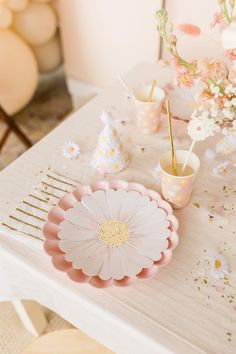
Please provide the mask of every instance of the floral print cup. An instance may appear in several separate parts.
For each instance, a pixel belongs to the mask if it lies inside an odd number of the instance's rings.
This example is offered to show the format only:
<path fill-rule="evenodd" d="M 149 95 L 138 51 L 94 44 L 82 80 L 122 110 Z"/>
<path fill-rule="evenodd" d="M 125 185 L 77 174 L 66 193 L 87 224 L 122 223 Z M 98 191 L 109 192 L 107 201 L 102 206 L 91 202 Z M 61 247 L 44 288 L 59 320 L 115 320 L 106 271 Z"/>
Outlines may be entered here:
<path fill-rule="evenodd" d="M 147 85 L 133 90 L 135 96 L 134 103 L 136 120 L 139 130 L 145 134 L 154 134 L 158 129 L 160 125 L 160 120 L 163 102 L 165 96 L 165 92 L 161 88 L 156 86 L 154 89 L 151 102 L 148 102 L 148 98 L 151 90 L 151 85 Z"/>
<path fill-rule="evenodd" d="M 191 168 L 192 173 L 184 176 L 179 175 L 175 176 L 168 172 L 168 168 L 171 164 L 171 153 L 170 151 L 161 155 L 160 164 L 161 180 L 162 194 L 165 199 L 176 209 L 180 209 L 184 207 L 188 204 L 191 197 L 192 189 L 196 175 L 198 171 L 200 166 L 200 162 L 198 157 L 192 152 L 188 163 L 188 167 Z M 177 164 L 183 165 L 188 154 L 188 150 L 176 150 L 176 156 Z"/>

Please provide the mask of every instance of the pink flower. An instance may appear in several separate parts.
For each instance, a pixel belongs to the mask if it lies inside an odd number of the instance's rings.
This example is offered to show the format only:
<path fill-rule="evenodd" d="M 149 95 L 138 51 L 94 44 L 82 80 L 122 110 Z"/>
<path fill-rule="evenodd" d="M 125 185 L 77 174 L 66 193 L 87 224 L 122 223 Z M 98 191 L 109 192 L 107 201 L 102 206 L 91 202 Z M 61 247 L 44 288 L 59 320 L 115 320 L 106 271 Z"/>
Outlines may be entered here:
<path fill-rule="evenodd" d="M 224 53 L 227 58 L 233 61 L 236 60 L 236 49 L 229 49 L 231 50 L 226 50 Z"/>
<path fill-rule="evenodd" d="M 179 63 L 179 59 L 176 57 L 175 57 L 171 59 L 171 66 L 178 72 L 182 74 L 186 73 L 187 71 L 187 70 L 184 66 Z"/>
<path fill-rule="evenodd" d="M 217 12 L 214 14 L 213 21 L 211 24 L 211 27 L 215 27 L 217 23 L 219 25 L 220 29 L 220 31 L 224 30 L 228 25 L 224 18 L 224 16 L 222 12 Z"/>
<path fill-rule="evenodd" d="M 180 31 L 188 35 L 193 36 L 199 36 L 201 34 L 201 30 L 200 27 L 196 26 L 197 25 L 187 24 L 180 24 L 178 27 Z"/>
<path fill-rule="evenodd" d="M 176 77 L 175 77 L 177 85 L 180 87 L 189 87 L 189 88 L 193 86 L 194 84 L 194 77 L 190 74 L 188 72 L 182 73 L 177 71 L 176 73 Z"/>

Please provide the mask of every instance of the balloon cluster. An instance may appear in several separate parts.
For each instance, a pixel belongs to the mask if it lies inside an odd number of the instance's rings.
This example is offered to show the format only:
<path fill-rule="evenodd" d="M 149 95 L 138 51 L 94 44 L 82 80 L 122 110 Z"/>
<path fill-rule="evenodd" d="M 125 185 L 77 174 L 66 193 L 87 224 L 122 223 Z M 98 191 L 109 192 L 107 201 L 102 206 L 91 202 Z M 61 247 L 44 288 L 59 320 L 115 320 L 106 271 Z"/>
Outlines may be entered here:
<path fill-rule="evenodd" d="M 10 113 L 14 113 L 25 105 L 32 96 L 37 86 L 38 80 L 38 72 L 47 72 L 57 67 L 61 62 L 61 51 L 59 39 L 57 32 L 57 24 L 58 20 L 52 0 L 0 0 L 0 51 L 1 55 L 0 68 L 0 75 L 2 83 L 0 90 L 0 104 Z"/>
<path fill-rule="evenodd" d="M 48 3 L 53 0 L 35 0 L 31 1 L 27 0 L 0 0 L 0 29 L 11 28 L 26 41 L 26 43 L 32 47 L 38 63 L 39 69 L 42 72 L 49 71 L 58 66 L 61 60 L 60 46 L 58 36 L 56 35 L 57 25 L 57 17 L 54 8 Z"/>

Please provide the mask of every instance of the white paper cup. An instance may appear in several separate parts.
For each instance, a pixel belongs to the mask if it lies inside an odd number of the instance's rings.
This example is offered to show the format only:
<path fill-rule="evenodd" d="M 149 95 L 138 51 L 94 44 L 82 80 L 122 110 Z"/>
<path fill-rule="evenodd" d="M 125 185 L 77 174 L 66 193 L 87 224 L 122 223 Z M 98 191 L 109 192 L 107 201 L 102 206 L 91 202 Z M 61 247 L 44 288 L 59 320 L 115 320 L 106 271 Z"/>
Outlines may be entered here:
<path fill-rule="evenodd" d="M 147 100 L 151 90 L 152 85 L 147 85 L 142 87 L 134 89 L 133 92 L 135 96 L 134 102 L 136 121 L 139 130 L 145 134 L 154 134 L 159 128 L 160 124 L 160 120 L 162 109 L 163 101 L 165 97 L 165 92 L 161 88 L 156 86 L 154 89 L 151 102 L 147 102 Z"/>
<path fill-rule="evenodd" d="M 185 176 L 175 176 L 166 171 L 167 167 L 171 165 L 171 151 L 163 154 L 160 159 L 161 182 L 162 192 L 163 197 L 169 202 L 170 202 L 174 209 L 179 209 L 185 207 L 189 203 L 195 178 L 200 166 L 200 161 L 198 157 L 193 153 L 191 153 L 188 164 L 194 171 L 192 174 Z M 176 159 L 178 164 L 184 164 L 186 158 L 188 154 L 188 150 L 176 150 Z"/>

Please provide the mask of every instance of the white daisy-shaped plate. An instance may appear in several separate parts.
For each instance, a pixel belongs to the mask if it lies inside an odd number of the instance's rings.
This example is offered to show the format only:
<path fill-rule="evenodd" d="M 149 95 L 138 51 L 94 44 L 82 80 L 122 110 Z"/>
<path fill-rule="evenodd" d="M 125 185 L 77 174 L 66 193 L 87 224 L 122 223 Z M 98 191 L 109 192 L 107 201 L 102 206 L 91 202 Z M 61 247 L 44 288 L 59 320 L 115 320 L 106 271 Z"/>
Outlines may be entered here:
<path fill-rule="evenodd" d="M 48 221 L 45 225 L 43 231 L 46 238 L 44 246 L 46 252 L 51 255 L 54 266 L 58 269 L 67 273 L 70 278 L 77 282 L 87 282 L 98 287 L 105 287 L 114 284 L 123 286 L 129 285 L 137 278 L 143 279 L 153 276 L 159 268 L 167 264 L 172 256 L 172 250 L 178 245 L 178 222 L 173 213 L 170 204 L 163 200 L 158 193 L 136 183 L 130 183 L 118 180 L 112 181 L 99 181 L 90 186 L 83 185 L 75 189 L 72 193 L 64 195 L 59 201 L 58 205 L 51 210 L 48 215 Z"/>

